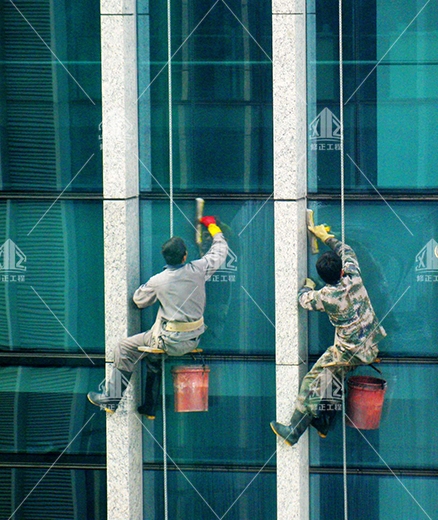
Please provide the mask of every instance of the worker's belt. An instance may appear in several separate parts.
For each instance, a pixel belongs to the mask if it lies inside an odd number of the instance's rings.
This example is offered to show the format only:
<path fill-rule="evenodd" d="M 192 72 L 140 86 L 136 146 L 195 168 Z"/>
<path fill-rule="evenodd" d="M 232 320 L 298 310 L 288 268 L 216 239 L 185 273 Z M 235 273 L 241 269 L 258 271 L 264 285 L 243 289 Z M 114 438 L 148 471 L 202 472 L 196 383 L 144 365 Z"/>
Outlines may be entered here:
<path fill-rule="evenodd" d="M 204 323 L 204 319 L 202 316 L 200 319 L 193 322 L 185 322 L 169 321 L 165 323 L 165 330 L 171 332 L 190 332 L 195 330 L 201 327 Z"/>

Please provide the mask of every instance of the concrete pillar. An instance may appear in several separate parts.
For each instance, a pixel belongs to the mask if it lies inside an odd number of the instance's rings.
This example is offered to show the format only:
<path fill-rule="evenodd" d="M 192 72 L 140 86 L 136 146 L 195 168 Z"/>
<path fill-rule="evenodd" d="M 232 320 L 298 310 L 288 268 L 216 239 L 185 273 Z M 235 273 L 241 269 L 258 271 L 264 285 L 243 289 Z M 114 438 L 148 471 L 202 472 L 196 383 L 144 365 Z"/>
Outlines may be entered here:
<path fill-rule="evenodd" d="M 306 144 L 307 140 L 306 95 L 306 13 L 304 0 L 273 0 L 273 93 L 274 115 L 274 200 L 275 222 L 275 274 L 276 296 L 276 354 L 277 420 L 288 424 L 294 408 L 294 403 L 299 387 L 299 383 L 307 367 L 307 316 L 297 303 L 297 292 L 307 273 L 307 242 L 305 216 L 306 204 Z M 292 449 L 280 440 L 277 444 L 277 499 L 279 520 L 307 519 L 309 515 L 309 492 L 308 441 L 306 433 Z"/>
<path fill-rule="evenodd" d="M 104 196 L 105 309 L 105 325 L 106 359 L 112 362 L 114 348 L 122 338 L 140 331 L 140 314 L 131 300 L 132 294 L 139 284 L 139 189 L 138 174 L 137 85 L 136 0 L 101 0 L 102 84 L 102 132 L 103 154 Z M 136 370 L 131 380 L 130 388 L 116 413 L 111 416 L 107 414 L 107 466 L 108 518 L 132 520 L 142 518 L 143 503 L 142 486 L 142 427 L 136 409 L 139 393 L 139 370 Z M 113 366 L 107 362 L 107 376 Z"/>

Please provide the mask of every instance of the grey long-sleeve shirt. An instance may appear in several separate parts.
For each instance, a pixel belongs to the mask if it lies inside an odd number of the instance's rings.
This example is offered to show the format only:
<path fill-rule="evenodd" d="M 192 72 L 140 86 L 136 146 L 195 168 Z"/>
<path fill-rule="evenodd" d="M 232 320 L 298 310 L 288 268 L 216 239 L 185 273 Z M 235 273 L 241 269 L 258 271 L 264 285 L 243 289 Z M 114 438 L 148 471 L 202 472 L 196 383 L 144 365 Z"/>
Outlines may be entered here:
<path fill-rule="evenodd" d="M 222 233 L 218 233 L 213 238 L 212 244 L 208 252 L 200 259 L 176 267 L 168 266 L 161 272 L 151 277 L 148 282 L 140 286 L 134 294 L 133 299 L 139 308 L 144 308 L 153 304 L 158 300 L 161 305 L 157 315 L 167 321 L 191 322 L 200 319 L 203 315 L 206 302 L 205 283 L 217 270 L 226 259 L 228 251 L 228 245 Z M 197 331 L 200 335 L 204 330 L 203 326 Z"/>

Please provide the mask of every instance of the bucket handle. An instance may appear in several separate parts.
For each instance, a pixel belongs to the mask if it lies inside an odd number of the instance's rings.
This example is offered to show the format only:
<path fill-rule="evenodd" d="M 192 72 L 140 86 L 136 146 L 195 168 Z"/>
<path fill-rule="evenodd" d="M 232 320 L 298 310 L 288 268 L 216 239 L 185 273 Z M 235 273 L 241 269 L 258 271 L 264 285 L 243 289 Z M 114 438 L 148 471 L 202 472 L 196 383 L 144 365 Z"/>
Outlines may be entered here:
<path fill-rule="evenodd" d="M 197 361 L 196 354 L 198 354 L 199 355 L 203 370 L 203 372 L 205 372 L 206 366 L 206 362 L 203 353 L 199 352 L 195 354 L 195 353 L 192 352 L 190 353 L 193 360 L 195 362 Z"/>

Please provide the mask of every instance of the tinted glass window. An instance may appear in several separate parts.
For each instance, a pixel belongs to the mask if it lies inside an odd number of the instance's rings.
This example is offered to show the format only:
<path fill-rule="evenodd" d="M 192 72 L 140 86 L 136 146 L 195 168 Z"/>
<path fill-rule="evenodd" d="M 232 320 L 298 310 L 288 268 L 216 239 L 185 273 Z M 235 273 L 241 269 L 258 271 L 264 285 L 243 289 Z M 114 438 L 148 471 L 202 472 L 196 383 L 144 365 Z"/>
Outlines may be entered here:
<path fill-rule="evenodd" d="M 0 228 L 3 234 L 1 238 L 3 260 L 0 285 L 0 304 L 3 310 L 0 314 L 0 345 L 3 350 L 50 350 L 89 353 L 104 350 L 103 286 L 103 241 L 102 202 L 84 201 L 58 201 L 49 198 L 47 201 L 4 201 L 0 203 Z"/>
<path fill-rule="evenodd" d="M 172 85 L 168 81 L 167 24 L 166 10 L 156 3 L 150 2 L 150 17 L 139 16 L 139 57 L 141 68 L 139 76 L 140 144 L 141 158 L 151 172 L 152 177 L 144 168 L 141 172 L 141 191 L 161 191 L 160 185 L 169 188 L 169 94 L 172 100 L 173 171 L 174 189 L 179 192 L 272 192 L 272 105 L 271 12 L 270 2 L 258 2 L 250 5 L 234 0 L 227 4 L 220 2 L 212 7 L 201 1 L 187 3 L 176 0 L 172 2 Z"/>
<path fill-rule="evenodd" d="M 4 2 L 0 16 L 0 30 L 2 37 L 0 45 L 0 189 L 7 191 L 102 191 L 101 127 L 100 19 L 98 4 L 93 6 L 84 0 L 73 3 L 62 2 L 34 1 L 23 3 Z"/>

